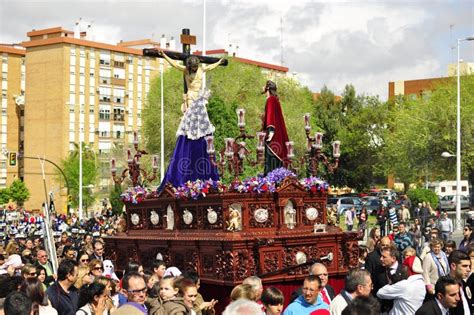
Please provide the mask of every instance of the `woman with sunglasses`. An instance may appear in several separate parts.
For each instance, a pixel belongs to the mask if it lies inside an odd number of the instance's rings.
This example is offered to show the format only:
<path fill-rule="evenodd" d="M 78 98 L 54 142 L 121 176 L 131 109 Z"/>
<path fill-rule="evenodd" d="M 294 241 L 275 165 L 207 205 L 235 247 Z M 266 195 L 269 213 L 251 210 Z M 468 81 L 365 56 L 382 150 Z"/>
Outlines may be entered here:
<path fill-rule="evenodd" d="M 458 249 L 466 253 L 467 252 L 467 248 L 470 243 L 474 242 L 474 237 L 473 228 L 469 225 L 465 225 L 465 226 L 463 230 L 463 239 L 460 244 Z"/>
<path fill-rule="evenodd" d="M 92 275 L 94 279 L 99 277 L 103 275 L 103 268 L 102 263 L 101 261 L 97 259 L 94 259 L 89 262 L 89 267 L 91 271 L 91 275 Z"/>
<path fill-rule="evenodd" d="M 84 266 L 88 266 L 89 264 L 89 255 L 87 253 L 83 252 L 79 252 L 77 256 L 78 267 Z"/>

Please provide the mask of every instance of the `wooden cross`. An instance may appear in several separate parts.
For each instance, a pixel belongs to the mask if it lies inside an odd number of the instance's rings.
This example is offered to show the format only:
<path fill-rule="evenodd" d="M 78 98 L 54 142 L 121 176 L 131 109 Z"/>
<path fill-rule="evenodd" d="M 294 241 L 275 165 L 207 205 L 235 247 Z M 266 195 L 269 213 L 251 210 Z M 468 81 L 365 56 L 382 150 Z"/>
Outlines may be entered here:
<path fill-rule="evenodd" d="M 190 29 L 182 29 L 182 33 L 180 39 L 182 44 L 182 48 L 183 52 L 166 51 L 166 55 L 172 59 L 177 60 L 181 60 L 185 65 L 187 57 L 193 56 L 197 57 L 201 63 L 208 64 L 212 64 L 218 62 L 220 58 L 211 57 L 200 55 L 191 55 L 191 45 L 196 45 L 196 36 L 190 34 Z M 154 48 L 152 49 L 147 48 L 143 49 L 143 55 L 158 58 L 163 58 L 161 51 L 165 48 L 160 46 L 160 50 Z M 184 85 L 184 93 L 186 94 L 188 89 L 186 83 L 183 77 Z M 225 66 L 229 63 L 225 58 L 220 65 Z"/>

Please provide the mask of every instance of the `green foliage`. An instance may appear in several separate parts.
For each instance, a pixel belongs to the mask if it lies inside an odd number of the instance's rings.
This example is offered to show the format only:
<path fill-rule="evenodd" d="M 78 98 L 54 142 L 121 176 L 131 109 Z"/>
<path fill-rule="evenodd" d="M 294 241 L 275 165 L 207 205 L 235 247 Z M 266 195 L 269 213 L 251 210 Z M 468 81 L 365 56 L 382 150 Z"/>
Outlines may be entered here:
<path fill-rule="evenodd" d="M 314 113 L 319 129 L 324 133 L 324 153 L 328 156 L 332 156 L 332 148 L 329 144 L 336 140 L 340 140 L 342 149 L 339 166 L 334 175 L 324 174 L 325 167 L 320 167 L 321 172 L 329 179 L 330 183 L 339 186 L 349 186 L 361 191 L 369 187 L 375 182 L 380 180 L 373 165 L 378 162 L 377 152 L 383 144 L 383 134 L 386 111 L 386 105 L 377 98 L 361 95 L 356 95 L 355 88 L 351 85 L 346 85 L 340 101 L 336 100 L 334 93 L 325 87 L 321 90 L 321 94 L 315 102 Z"/>
<path fill-rule="evenodd" d="M 116 185 L 114 185 L 114 187 L 112 191 L 110 193 L 109 198 L 112 208 L 113 213 L 116 214 L 121 214 L 123 211 L 123 203 L 120 199 L 120 196 L 122 192 L 120 186 Z"/>
<path fill-rule="evenodd" d="M 0 189 L 0 204 L 4 204 L 8 203 L 10 199 L 10 196 L 9 189 L 7 188 L 3 189 Z"/>
<path fill-rule="evenodd" d="M 77 144 L 75 150 L 70 152 L 67 158 L 63 159 L 60 164 L 69 182 L 69 193 L 72 197 L 72 206 L 77 208 L 79 203 L 79 149 Z M 82 163 L 82 186 L 84 187 L 95 184 L 98 172 L 98 169 L 95 164 L 95 156 L 93 152 L 85 146 L 83 146 Z M 92 205 L 95 199 L 90 189 L 83 188 L 83 205 Z"/>
<path fill-rule="evenodd" d="M 22 205 L 24 201 L 28 200 L 30 195 L 29 191 L 24 182 L 16 178 L 8 188 L 8 195 L 10 199 L 14 201 L 20 206 Z"/>
<path fill-rule="evenodd" d="M 434 191 L 428 189 L 418 188 L 416 189 L 411 189 L 407 192 L 407 196 L 409 197 L 413 204 L 416 204 L 424 202 L 429 202 L 434 210 L 438 207 L 438 197 Z"/>
<path fill-rule="evenodd" d="M 441 153 L 445 151 L 456 153 L 456 114 L 457 86 L 454 77 L 443 84 L 436 86 L 432 93 L 416 99 L 401 97 L 389 102 L 388 123 L 390 127 L 386 129 L 384 149 L 379 152 L 381 158 L 378 166 L 386 175 L 393 174 L 405 183 L 420 181 L 427 177 L 432 179 L 455 179 L 455 159 L 447 160 L 441 157 Z M 461 84 L 461 127 L 462 133 L 461 142 L 462 171 L 463 177 L 468 176 L 472 182 L 474 178 L 474 128 L 472 122 L 474 118 L 474 75 L 462 77 Z"/>

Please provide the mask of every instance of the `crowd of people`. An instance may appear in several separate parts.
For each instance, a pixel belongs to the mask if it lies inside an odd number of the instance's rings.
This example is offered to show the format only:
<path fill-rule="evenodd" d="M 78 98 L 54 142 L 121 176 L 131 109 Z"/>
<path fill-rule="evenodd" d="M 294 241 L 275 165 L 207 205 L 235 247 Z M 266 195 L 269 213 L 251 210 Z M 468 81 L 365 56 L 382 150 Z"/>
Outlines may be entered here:
<path fill-rule="evenodd" d="M 171 314 L 214 315 L 217 303 L 227 303 L 223 315 L 246 314 L 250 315 L 361 314 L 367 315 L 374 314 L 472 314 L 474 310 L 474 275 L 471 271 L 474 266 L 474 234 L 470 225 L 465 226 L 463 240 L 458 245 L 450 239 L 452 228 L 446 229 L 443 220 L 448 217 L 443 213 L 436 224 L 419 222 L 416 230 L 421 233 L 413 233 L 402 219 L 386 235 L 382 235 L 381 228 L 377 226 L 371 229 L 365 246 L 361 246 L 359 266 L 346 275 L 344 287 L 338 295 L 331 286 L 326 265 L 317 262 L 310 267 L 300 289 L 294 292 L 291 297 L 285 297 L 279 289 L 273 286 L 263 286 L 261 280 L 253 275 L 232 289 L 229 303 L 213 299 L 205 300 L 201 294 L 199 275 L 195 272 L 182 272 L 175 267 L 166 266 L 165 262 L 158 260 L 144 266 L 139 262 L 130 260 L 123 273 L 116 273 L 113 262 L 104 255 L 106 245 L 102 238 L 121 228 L 120 218 L 105 213 L 85 222 L 59 216 L 53 218 L 57 267 L 53 267 L 50 251 L 46 250 L 40 217 L 24 216 L 13 225 L 2 225 L 4 232 L 4 242 L 0 248 L 0 314 L 14 315 L 39 314 L 79 315 L 98 314 L 150 314 L 154 315 Z"/>

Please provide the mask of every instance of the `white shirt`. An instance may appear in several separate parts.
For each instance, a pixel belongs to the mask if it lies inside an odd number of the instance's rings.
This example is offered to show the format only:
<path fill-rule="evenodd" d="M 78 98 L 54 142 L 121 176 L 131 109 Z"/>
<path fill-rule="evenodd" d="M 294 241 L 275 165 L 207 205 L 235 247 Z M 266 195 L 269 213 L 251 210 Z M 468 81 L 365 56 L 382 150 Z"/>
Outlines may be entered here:
<path fill-rule="evenodd" d="M 416 274 L 405 280 L 400 281 L 392 285 L 387 285 L 383 287 L 378 291 L 377 296 L 382 299 L 394 300 L 394 305 L 388 315 L 405 315 L 414 314 L 422 306 L 426 293 L 425 285 L 421 274 Z"/>
<path fill-rule="evenodd" d="M 345 309 L 348 304 L 347 304 L 346 300 L 342 295 L 344 291 L 341 291 L 341 293 L 335 297 L 332 301 L 330 305 L 330 314 L 333 315 L 341 315 L 343 310 Z M 350 299 L 352 300 L 352 296 L 350 294 L 346 293 L 345 293 L 349 298 Z"/>
<path fill-rule="evenodd" d="M 444 307 L 439 301 L 437 297 L 435 300 L 436 300 L 437 304 L 441 311 L 441 313 L 442 315 L 449 314 L 449 309 Z"/>

